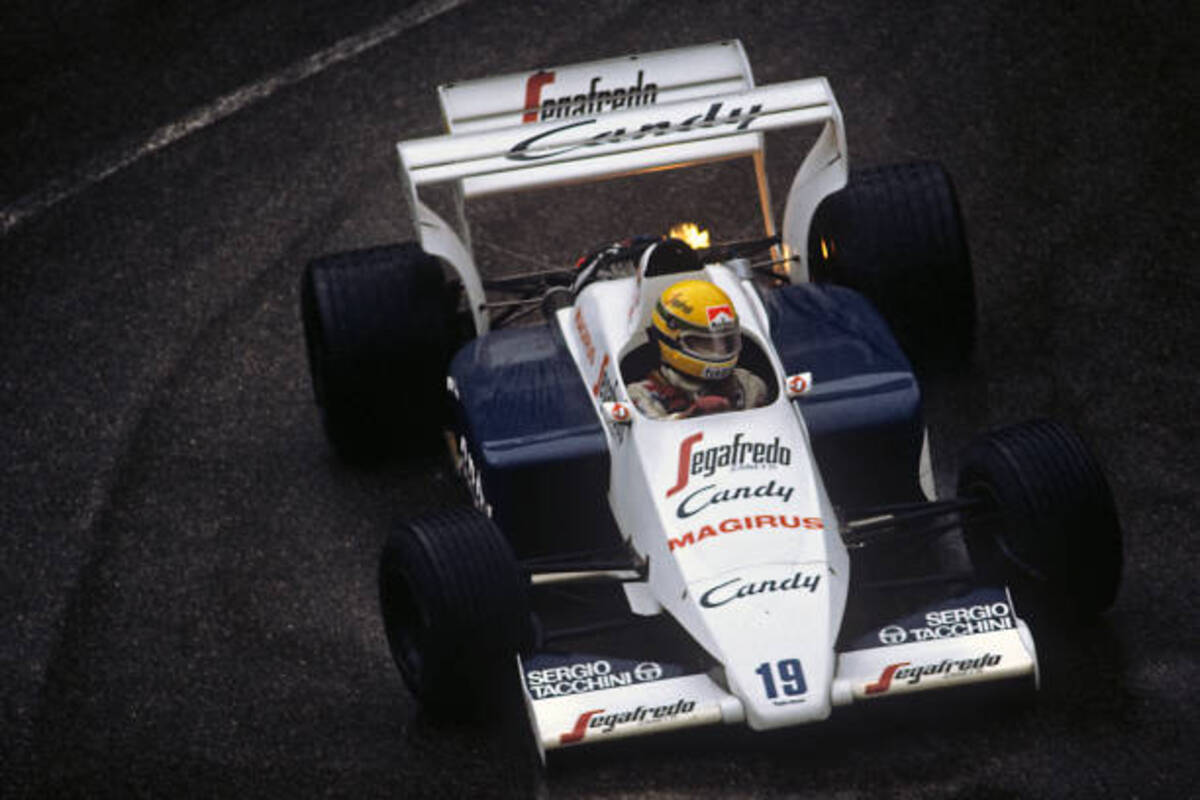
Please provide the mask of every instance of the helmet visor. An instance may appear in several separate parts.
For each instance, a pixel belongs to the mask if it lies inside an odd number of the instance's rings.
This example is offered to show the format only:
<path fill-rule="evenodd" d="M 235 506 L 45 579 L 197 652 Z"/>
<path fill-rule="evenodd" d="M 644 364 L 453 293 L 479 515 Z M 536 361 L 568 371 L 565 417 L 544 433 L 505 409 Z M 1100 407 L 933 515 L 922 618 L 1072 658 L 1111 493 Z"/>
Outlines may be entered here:
<path fill-rule="evenodd" d="M 735 330 L 718 333 L 687 331 L 682 333 L 679 338 L 681 348 L 688 354 L 705 361 L 723 362 L 736 358 L 740 352 L 741 342 L 740 332 Z"/>

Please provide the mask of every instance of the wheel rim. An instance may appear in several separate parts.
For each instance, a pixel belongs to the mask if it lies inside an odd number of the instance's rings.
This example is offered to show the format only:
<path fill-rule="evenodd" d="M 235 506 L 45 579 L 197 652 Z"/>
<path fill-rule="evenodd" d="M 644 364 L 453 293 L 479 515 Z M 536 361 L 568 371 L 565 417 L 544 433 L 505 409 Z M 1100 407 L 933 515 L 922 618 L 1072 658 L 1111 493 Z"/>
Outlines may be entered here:
<path fill-rule="evenodd" d="M 1043 584 L 1047 582 L 1047 576 L 1018 555 L 1009 541 L 1007 534 L 1010 526 L 1020 524 L 1007 514 L 990 486 L 985 481 L 975 480 L 965 484 L 960 490 L 961 496 L 975 498 L 981 501 L 984 514 L 993 517 L 983 522 L 982 530 L 977 530 L 976 535 L 968 537 L 968 548 L 973 545 L 981 551 L 979 560 L 983 562 L 984 574 L 1009 581 L 1004 566 L 1008 564 L 1015 568 L 1021 578 Z"/>

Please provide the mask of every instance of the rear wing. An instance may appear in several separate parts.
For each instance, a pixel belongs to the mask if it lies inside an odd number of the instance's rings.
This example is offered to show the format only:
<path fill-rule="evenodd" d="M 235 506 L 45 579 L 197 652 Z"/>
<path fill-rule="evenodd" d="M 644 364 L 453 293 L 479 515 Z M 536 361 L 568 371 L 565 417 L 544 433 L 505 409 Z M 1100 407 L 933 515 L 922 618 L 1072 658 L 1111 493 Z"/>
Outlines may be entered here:
<path fill-rule="evenodd" d="M 827 81 L 819 77 L 756 88 L 741 42 L 733 41 L 446 85 L 438 90 L 448 134 L 398 143 L 401 174 L 423 249 L 447 261 L 461 277 L 479 333 L 487 329 L 482 284 L 472 254 L 463 201 L 478 196 L 610 178 L 747 156 L 754 160 L 766 236 L 775 234 L 766 177 L 762 134 L 766 131 L 821 123 L 824 128 L 798 171 L 788 196 L 781 233 L 785 251 L 801 259 L 792 280 L 806 280 L 807 234 L 813 212 L 824 197 L 845 185 L 848 164 L 841 113 Z M 421 188 L 445 183 L 454 190 L 461 236 L 420 199 Z"/>

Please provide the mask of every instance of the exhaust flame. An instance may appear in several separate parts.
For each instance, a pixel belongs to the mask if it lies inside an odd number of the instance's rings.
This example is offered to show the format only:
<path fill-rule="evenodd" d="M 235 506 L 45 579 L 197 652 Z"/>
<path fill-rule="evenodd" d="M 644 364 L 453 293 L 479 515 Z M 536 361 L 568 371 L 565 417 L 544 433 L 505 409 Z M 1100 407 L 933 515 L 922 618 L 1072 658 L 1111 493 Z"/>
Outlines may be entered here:
<path fill-rule="evenodd" d="M 677 224 L 671 227 L 668 236 L 683 241 L 694 249 L 706 248 L 710 247 L 710 235 L 708 231 L 699 227 L 696 223 L 687 222 Z"/>

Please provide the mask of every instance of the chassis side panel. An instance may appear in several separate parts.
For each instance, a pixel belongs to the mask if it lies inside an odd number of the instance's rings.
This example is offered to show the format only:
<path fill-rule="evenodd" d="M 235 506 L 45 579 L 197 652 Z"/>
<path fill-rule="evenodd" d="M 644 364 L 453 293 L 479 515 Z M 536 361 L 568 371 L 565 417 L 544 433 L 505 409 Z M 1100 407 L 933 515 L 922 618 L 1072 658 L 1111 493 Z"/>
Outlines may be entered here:
<path fill-rule="evenodd" d="M 796 400 L 807 424 L 826 487 L 835 505 L 850 507 L 923 500 L 918 478 L 924 430 L 920 390 L 911 366 L 882 317 L 862 295 L 840 286 L 798 283 L 769 293 L 766 300 L 772 339 L 786 373 L 812 372 L 812 389 Z"/>
<path fill-rule="evenodd" d="M 491 514 L 522 556 L 616 543 L 616 527 L 606 502 L 609 473 L 609 456 L 604 431 L 564 343 L 549 325 L 494 331 L 470 342 L 454 356 L 449 371 L 454 399 L 454 424 L 459 468 L 479 505 Z"/>

